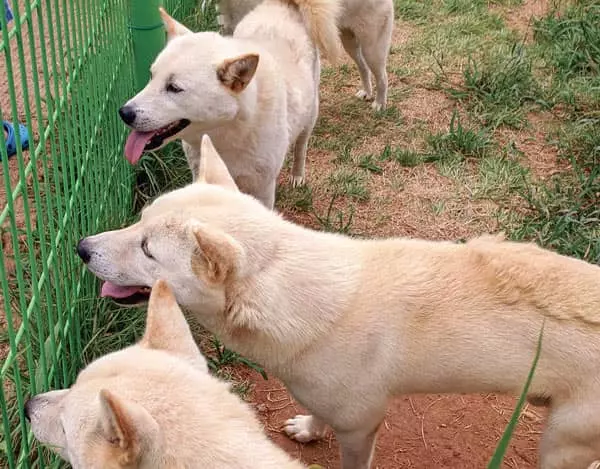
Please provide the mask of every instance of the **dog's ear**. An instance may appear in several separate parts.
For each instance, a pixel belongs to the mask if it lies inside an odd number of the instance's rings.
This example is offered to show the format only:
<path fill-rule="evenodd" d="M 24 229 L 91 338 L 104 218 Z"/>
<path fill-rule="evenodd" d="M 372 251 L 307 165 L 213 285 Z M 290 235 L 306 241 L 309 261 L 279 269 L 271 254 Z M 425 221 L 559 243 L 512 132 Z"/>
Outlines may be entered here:
<path fill-rule="evenodd" d="M 135 467 L 142 456 L 142 452 L 149 449 L 157 442 L 153 441 L 159 432 L 158 424 L 146 410 L 138 404 L 124 401 L 108 390 L 102 389 L 99 394 L 100 407 L 99 420 L 99 427 L 102 437 L 113 447 L 117 454 L 117 461 L 121 467 Z"/>
<path fill-rule="evenodd" d="M 163 350 L 182 357 L 193 362 L 203 369 L 208 370 L 206 361 L 200 352 L 193 338 L 190 328 L 182 311 L 177 302 L 172 290 L 164 280 L 159 280 L 154 283 L 150 296 L 148 308 L 145 332 L 139 344 L 140 346 L 156 350 Z"/>
<path fill-rule="evenodd" d="M 170 16 L 162 7 L 159 7 L 159 11 L 167 34 L 167 42 L 179 36 L 192 33 L 193 32 Z"/>
<path fill-rule="evenodd" d="M 259 54 L 247 54 L 236 58 L 225 60 L 217 69 L 217 76 L 223 85 L 235 93 L 240 93 L 245 89 L 255 74 L 259 60 Z"/>
<path fill-rule="evenodd" d="M 212 228 L 200 223 L 192 223 L 191 229 L 197 245 L 191 260 L 192 271 L 201 279 L 210 284 L 222 284 L 228 280 L 233 275 L 239 274 L 243 264 L 244 256 L 244 251 L 241 245 L 237 241 L 227 234 L 219 230 Z"/>
<path fill-rule="evenodd" d="M 200 160 L 197 173 L 195 179 L 196 183 L 203 183 L 217 185 L 236 192 L 238 191 L 237 185 L 231 176 L 228 169 L 213 144 L 209 136 L 205 134 L 202 139 L 201 145 Z"/>

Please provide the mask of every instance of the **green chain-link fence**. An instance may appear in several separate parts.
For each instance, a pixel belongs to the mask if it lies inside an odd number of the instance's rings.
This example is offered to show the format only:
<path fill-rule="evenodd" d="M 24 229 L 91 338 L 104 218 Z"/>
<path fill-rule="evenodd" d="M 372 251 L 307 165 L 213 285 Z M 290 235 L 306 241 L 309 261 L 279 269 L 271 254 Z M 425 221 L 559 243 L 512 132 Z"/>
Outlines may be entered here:
<path fill-rule="evenodd" d="M 120 225 L 131 213 L 133 171 L 122 156 L 122 147 L 127 130 L 118 118 L 117 109 L 136 91 L 128 0 L 7 0 L 0 0 L 0 119 L 8 123 L 7 132 L 0 132 L 1 177 L 0 192 L 0 378 L 0 467 L 19 468 L 57 466 L 57 462 L 50 452 L 36 446 L 24 417 L 23 404 L 30 395 L 50 389 L 69 386 L 82 366 L 88 344 L 97 338 L 94 325 L 108 319 L 97 303 L 97 283 L 87 274 L 73 249 L 80 236 Z M 194 0 L 165 1 L 165 6 L 177 19 L 188 17 L 196 6 Z M 21 150 L 26 136 L 19 129 L 19 122 L 27 128 L 29 149 Z M 16 144 L 17 155 L 7 155 L 7 144 Z"/>

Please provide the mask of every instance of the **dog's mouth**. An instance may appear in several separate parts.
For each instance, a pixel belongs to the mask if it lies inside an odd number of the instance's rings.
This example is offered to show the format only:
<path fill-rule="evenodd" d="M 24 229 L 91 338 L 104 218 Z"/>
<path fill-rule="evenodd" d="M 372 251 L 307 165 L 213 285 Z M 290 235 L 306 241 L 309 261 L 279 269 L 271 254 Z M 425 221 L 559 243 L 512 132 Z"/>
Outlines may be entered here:
<path fill-rule="evenodd" d="M 147 303 L 150 296 L 151 288 L 142 286 L 120 286 L 110 282 L 106 281 L 102 284 L 101 297 L 108 297 L 112 299 L 118 304 L 126 306 L 132 306 Z"/>
<path fill-rule="evenodd" d="M 165 140 L 176 135 L 189 125 L 190 121 L 186 119 L 181 119 L 156 130 L 145 132 L 133 130 L 127 139 L 125 146 L 125 156 L 131 164 L 136 164 L 142 156 L 143 152 L 153 150 L 159 148 L 164 144 Z"/>

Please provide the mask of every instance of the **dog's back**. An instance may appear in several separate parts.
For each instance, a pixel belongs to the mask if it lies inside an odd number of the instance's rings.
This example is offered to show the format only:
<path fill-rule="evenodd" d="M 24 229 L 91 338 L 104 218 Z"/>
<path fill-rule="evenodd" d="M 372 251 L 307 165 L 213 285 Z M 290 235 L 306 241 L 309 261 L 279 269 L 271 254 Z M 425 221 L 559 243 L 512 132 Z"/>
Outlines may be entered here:
<path fill-rule="evenodd" d="M 290 44 L 294 50 L 300 51 L 305 48 L 299 42 L 303 36 L 299 28 L 303 28 L 312 42 L 324 56 L 333 61 L 337 60 L 341 53 L 341 44 L 338 33 L 337 25 L 340 12 L 340 0 L 265 0 L 247 14 L 235 29 L 234 36 L 240 38 L 269 42 L 275 39 L 279 42 L 284 41 Z"/>

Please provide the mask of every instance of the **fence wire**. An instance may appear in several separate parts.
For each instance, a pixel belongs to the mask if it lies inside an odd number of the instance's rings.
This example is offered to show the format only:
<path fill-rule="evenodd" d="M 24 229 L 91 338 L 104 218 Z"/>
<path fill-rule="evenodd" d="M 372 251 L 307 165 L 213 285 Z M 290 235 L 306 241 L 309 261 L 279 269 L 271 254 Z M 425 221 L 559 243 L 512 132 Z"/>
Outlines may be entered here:
<path fill-rule="evenodd" d="M 84 351 L 96 332 L 90 325 L 107 320 L 97 299 L 97 282 L 88 274 L 74 252 L 75 245 L 82 236 L 121 225 L 131 214 L 133 172 L 122 155 L 126 130 L 116 111 L 135 92 L 127 0 L 0 0 L 0 115 L 5 131 L 0 133 L 0 285 L 0 468 L 55 467 L 59 464 L 51 451 L 36 446 L 25 419 L 23 406 L 28 397 L 37 393 L 70 385 L 83 365 Z M 165 6 L 179 18 L 191 14 L 195 6 L 193 0 L 167 1 Z M 14 145 L 17 154 L 7 154 Z"/>

